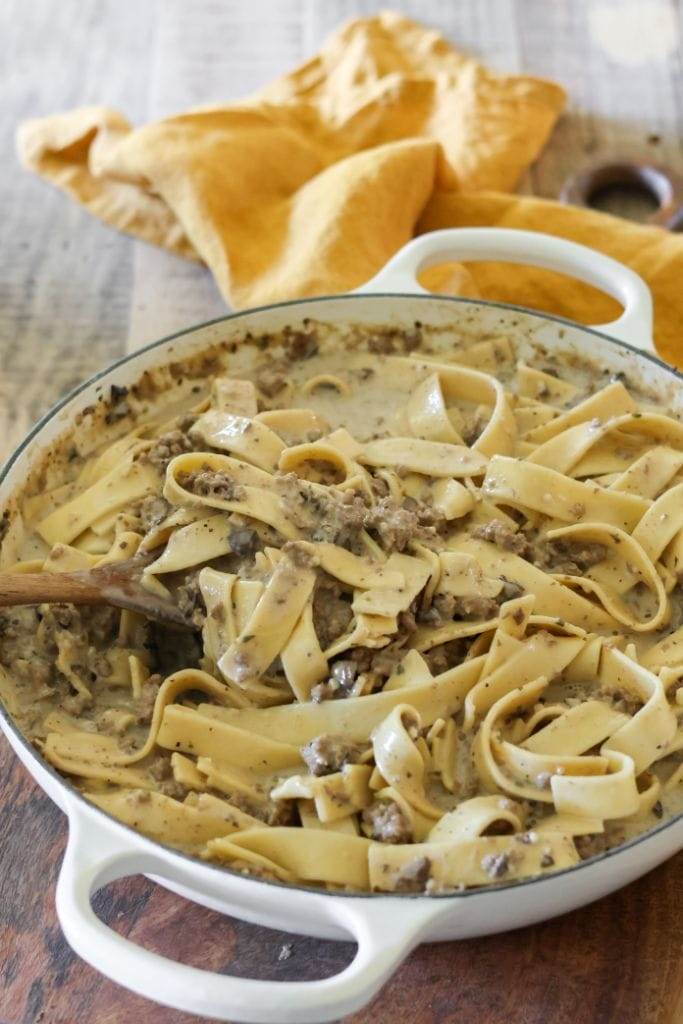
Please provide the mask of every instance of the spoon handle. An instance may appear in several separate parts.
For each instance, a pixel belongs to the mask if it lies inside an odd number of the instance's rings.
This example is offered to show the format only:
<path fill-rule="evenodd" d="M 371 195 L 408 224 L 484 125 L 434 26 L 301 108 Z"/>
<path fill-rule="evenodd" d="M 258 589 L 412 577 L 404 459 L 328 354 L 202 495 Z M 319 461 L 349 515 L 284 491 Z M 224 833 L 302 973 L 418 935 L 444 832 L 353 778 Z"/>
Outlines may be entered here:
<path fill-rule="evenodd" d="M 27 605 L 68 603 L 78 605 L 106 605 L 139 613 L 146 617 L 179 628 L 193 630 L 197 628 L 193 623 L 172 601 L 161 598 L 142 587 L 139 581 L 129 575 L 128 563 L 120 563 L 89 570 L 66 573 L 0 573 L 0 607 Z"/>
<path fill-rule="evenodd" d="M 107 603 L 101 586 L 86 573 L 14 573 L 0 574 L 0 607 L 46 603 L 97 604 Z"/>

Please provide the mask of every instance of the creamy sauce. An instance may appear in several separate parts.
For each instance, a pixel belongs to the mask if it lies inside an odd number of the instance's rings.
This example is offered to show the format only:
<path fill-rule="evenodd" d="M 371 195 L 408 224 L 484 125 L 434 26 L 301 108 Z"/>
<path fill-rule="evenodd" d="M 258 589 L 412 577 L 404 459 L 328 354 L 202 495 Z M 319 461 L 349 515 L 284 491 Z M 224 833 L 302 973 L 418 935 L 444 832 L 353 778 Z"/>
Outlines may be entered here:
<path fill-rule="evenodd" d="M 0 652 L 2 694 L 16 720 L 39 747 L 49 734 L 77 730 L 115 742 L 122 751 L 134 751 L 144 743 L 161 680 L 174 670 L 201 667 L 222 680 L 207 650 L 205 596 L 197 590 L 195 564 L 158 579 L 204 623 L 204 640 L 169 634 L 135 616 L 46 607 L 4 612 Z M 401 334 L 389 339 L 393 354 L 367 351 L 362 337 L 346 352 L 324 341 L 313 355 L 283 361 L 281 353 L 235 358 L 232 376 L 257 383 L 258 410 L 309 409 L 325 422 L 322 430 L 283 425 L 280 436 L 287 447 L 313 442 L 343 427 L 359 446 L 389 438 L 411 436 L 407 409 L 417 387 L 434 374 L 438 351 L 401 351 Z M 65 544 L 48 545 L 35 530 L 47 517 L 83 491 L 93 477 L 93 468 L 112 440 L 98 450 L 74 449 L 75 455 L 47 472 L 48 487 L 23 497 L 25 533 L 14 553 L 19 560 L 51 559 L 51 571 L 85 567 L 106 553 L 108 544 L 129 535 L 147 540 L 175 509 L 162 501 L 156 516 L 152 502 L 159 499 L 164 476 L 160 475 L 157 490 L 114 510 L 109 526 L 97 522 Z M 382 484 L 382 472 L 363 462 L 375 488 L 373 500 L 387 499 L 386 525 L 366 518 L 364 528 L 380 552 L 413 551 L 392 526 L 392 515 L 411 512 L 413 538 L 438 555 L 458 528 L 470 533 L 487 521 L 478 482 L 466 482 L 477 499 L 472 513 L 431 526 L 422 512 L 433 507 L 436 477 L 423 474 L 424 488 L 415 499 L 404 490 L 412 476 L 405 465 L 390 465 L 387 480 L 397 481 L 405 505 L 391 506 L 391 483 Z M 140 431 L 135 460 L 164 472 L 171 457 L 198 450 L 193 425 L 204 409 L 210 381 L 201 378 L 186 388 L 184 401 L 168 406 L 156 424 L 150 411 L 138 418 L 153 425 Z M 366 552 L 359 532 L 332 535 L 327 506 L 310 520 L 310 484 L 335 487 L 339 480 L 325 462 L 313 459 L 297 471 L 305 491 L 303 499 L 291 477 L 274 485 L 285 516 L 296 523 L 304 543 L 332 542 L 359 556 Z M 267 585 L 273 571 L 263 552 L 284 542 L 272 525 L 232 512 L 232 545 L 204 562 L 219 573 L 230 573 L 256 584 Z M 566 413 L 597 390 L 595 367 L 538 351 L 534 367 L 574 386 L 573 396 L 551 404 L 543 394 L 536 402 L 540 417 Z M 318 570 L 314 622 L 325 648 L 348 628 L 349 592 Z M 520 396 L 515 354 L 508 341 L 496 339 L 466 360 L 478 372 L 492 374 L 505 386 L 512 415 L 531 403 Z M 683 785 L 665 790 L 641 818 L 606 822 L 606 845 L 619 843 L 683 811 Z M 446 812 L 482 790 L 472 759 L 471 737 L 461 732 L 457 750 L 458 789 L 450 793 L 438 779 L 430 780 L 426 795 Z M 474 450 L 492 415 L 491 403 L 450 397 L 446 404 L 450 424 Z M 152 789 L 179 800 L 189 789 L 170 768 L 168 751 L 158 749 L 135 769 L 146 773 Z M 620 628 L 603 630 L 606 637 L 619 633 L 637 646 L 639 657 L 683 620 L 683 603 L 678 587 L 671 592 L 671 611 L 664 629 L 652 635 Z M 398 654 L 385 673 L 371 650 L 367 668 L 355 666 L 354 695 L 378 693 L 399 662 Z M 196 497 L 235 497 L 223 479 L 201 469 L 178 482 Z M 439 643 L 424 652 L 435 676 L 462 661 L 477 631 L 456 650 Z M 569 685 L 553 682 L 544 699 L 577 702 L 595 697 L 596 679 Z M 544 544 L 544 517 L 516 515 L 529 546 L 529 560 L 540 566 L 539 546 Z M 273 688 L 273 705 L 291 699 L 278 650 L 263 685 Z M 653 615 L 657 607 L 650 590 L 634 586 L 624 600 L 638 620 Z M 644 451 L 642 438 L 625 438 L 612 475 L 628 467 Z M 338 696 L 346 654 L 330 660 L 331 673 L 316 699 Z M 112 409 L 121 411 L 118 437 L 131 430 L 135 401 L 118 395 Z M 455 600 L 450 616 L 430 620 L 438 626 L 458 618 L 477 621 L 477 604 L 467 607 Z M 261 808 L 235 801 L 264 821 L 274 822 L 282 807 L 266 797 Z M 94 781 L 64 769 L 85 789 L 108 793 L 113 781 L 105 775 Z M 674 754 L 651 768 L 664 784 L 681 756 Z M 643 412 L 662 412 L 651 399 L 630 387 Z M 540 804 L 528 810 L 528 828 L 546 815 L 549 806 Z M 516 530 L 514 510 L 503 501 L 500 514 Z M 204 443 L 199 451 L 226 454 L 223 449 Z M 542 567 L 548 572 L 564 571 L 551 562 Z M 131 656 L 141 668 L 131 677 Z M 420 602 L 416 600 L 409 610 L 414 619 Z M 191 694 L 188 707 L 200 703 Z"/>

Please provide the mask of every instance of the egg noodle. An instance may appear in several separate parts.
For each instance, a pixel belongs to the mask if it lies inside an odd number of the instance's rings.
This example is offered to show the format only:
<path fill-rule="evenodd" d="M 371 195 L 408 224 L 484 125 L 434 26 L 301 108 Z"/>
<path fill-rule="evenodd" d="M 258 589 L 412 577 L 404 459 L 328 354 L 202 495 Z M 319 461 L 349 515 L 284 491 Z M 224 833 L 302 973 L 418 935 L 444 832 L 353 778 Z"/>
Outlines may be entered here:
<path fill-rule="evenodd" d="M 42 607 L 6 613 L 0 656 L 18 706 L 32 711 L 23 726 L 48 760 L 101 809 L 158 841 L 238 870 L 281 881 L 355 890 L 433 892 L 512 881 L 564 869 L 651 826 L 677 809 L 683 778 L 683 632 L 679 580 L 683 565 L 683 425 L 618 380 L 599 382 L 546 356 L 535 367 L 518 360 L 510 341 L 498 337 L 445 358 L 402 351 L 309 356 L 277 366 L 265 355 L 250 374 L 216 376 L 206 397 L 171 422 L 137 426 L 78 463 L 71 480 L 25 499 L 22 514 L 34 538 L 33 555 L 10 570 L 60 572 L 139 558 L 144 586 L 188 605 L 200 642 L 169 632 L 150 640 L 150 624 L 133 612 Z"/>

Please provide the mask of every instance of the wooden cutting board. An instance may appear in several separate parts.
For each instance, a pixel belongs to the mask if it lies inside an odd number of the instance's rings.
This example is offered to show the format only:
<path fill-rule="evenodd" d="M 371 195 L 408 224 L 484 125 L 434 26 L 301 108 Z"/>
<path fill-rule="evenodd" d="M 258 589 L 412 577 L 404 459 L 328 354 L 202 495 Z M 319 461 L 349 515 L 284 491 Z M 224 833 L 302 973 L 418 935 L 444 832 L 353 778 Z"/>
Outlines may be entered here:
<path fill-rule="evenodd" d="M 683 853 L 631 886 L 586 908 L 541 925 L 482 939 L 425 946 L 415 951 L 371 1005 L 349 1019 L 350 1024 L 679 1024 L 683 1021 Z M 4 739 L 0 743 L 0 1022 L 12 1024 L 198 1024 L 199 1018 L 165 1009 L 117 987 L 74 956 L 61 935 L 54 908 L 54 888 L 66 837 L 65 819 L 19 763 Z M 96 912 L 114 929 L 148 948 L 199 967 L 263 979 L 295 980 L 325 977 L 340 971 L 351 959 L 354 948 L 350 943 L 321 942 L 247 925 L 191 904 L 141 877 L 120 881 L 95 897 Z"/>

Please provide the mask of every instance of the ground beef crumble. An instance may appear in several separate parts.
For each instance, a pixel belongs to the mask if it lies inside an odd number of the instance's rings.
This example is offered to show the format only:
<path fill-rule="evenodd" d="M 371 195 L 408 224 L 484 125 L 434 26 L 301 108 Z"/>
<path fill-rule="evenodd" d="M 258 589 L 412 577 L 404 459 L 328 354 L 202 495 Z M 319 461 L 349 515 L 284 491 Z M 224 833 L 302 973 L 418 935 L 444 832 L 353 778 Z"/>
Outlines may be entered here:
<path fill-rule="evenodd" d="M 198 450 L 195 443 L 188 435 L 179 429 L 175 429 L 164 434 L 155 440 L 153 447 L 143 454 L 142 458 L 157 468 L 161 474 L 164 474 L 170 461 L 178 455 Z"/>
<path fill-rule="evenodd" d="M 359 672 L 359 664 L 351 657 L 336 661 L 332 666 L 329 678 L 313 687 L 311 691 L 311 700 L 317 703 L 327 700 L 349 697 Z"/>
<path fill-rule="evenodd" d="M 546 572 L 573 575 L 580 575 L 595 565 L 603 561 L 607 555 L 607 549 L 605 545 L 597 542 L 573 541 L 559 538 L 554 540 L 549 540 L 537 545 L 534 555 L 534 564 Z"/>
<path fill-rule="evenodd" d="M 170 756 L 160 755 L 153 759 L 149 767 L 149 772 L 152 777 L 158 784 L 159 791 L 163 794 L 177 800 L 183 800 L 188 792 L 188 788 L 174 779 L 170 760 Z"/>
<path fill-rule="evenodd" d="M 324 492 L 301 479 L 294 472 L 276 476 L 276 486 L 282 498 L 285 513 L 298 528 L 307 534 L 310 540 L 333 543 L 352 549 L 357 545 L 359 534 L 363 527 L 366 507 L 361 496 L 353 491 L 340 492 L 334 489 Z"/>
<path fill-rule="evenodd" d="M 360 675 L 364 674 L 370 686 L 368 690 L 373 691 L 395 671 L 397 665 L 405 654 L 405 646 L 408 639 L 407 635 L 402 635 L 393 643 L 377 650 L 361 647 L 352 649 L 346 652 L 345 656 L 333 664 L 329 678 L 313 687 L 311 691 L 311 700 L 315 702 L 346 698 L 354 693 L 354 687 Z"/>
<path fill-rule="evenodd" d="M 499 612 L 499 605 L 496 600 L 478 595 L 474 595 L 457 597 L 451 594 L 444 593 L 436 595 L 429 609 L 419 614 L 420 621 L 434 625 L 439 625 L 457 619 L 489 620 L 496 617 Z"/>
<path fill-rule="evenodd" d="M 368 836 L 374 840 L 391 844 L 401 844 L 411 842 L 413 837 L 410 825 L 398 804 L 394 801 L 376 801 L 362 812 L 362 819 L 364 830 Z"/>
<path fill-rule="evenodd" d="M 228 501 L 234 500 L 239 501 L 243 494 L 243 489 L 225 474 L 211 469 L 206 465 L 198 471 L 190 473 L 181 473 L 178 477 L 178 483 L 186 490 L 198 496 L 219 498 Z"/>
<path fill-rule="evenodd" d="M 399 506 L 390 497 L 380 499 L 376 505 L 366 511 L 363 524 L 365 528 L 375 531 L 385 550 L 404 551 L 413 540 L 425 542 L 433 541 L 437 539 L 439 529 L 445 525 L 446 521 L 437 511 L 427 504 L 408 498 Z"/>
<path fill-rule="evenodd" d="M 502 520 L 494 519 L 477 527 L 471 532 L 474 538 L 490 542 L 499 547 L 525 558 L 531 554 L 531 545 L 523 534 L 512 530 Z"/>
<path fill-rule="evenodd" d="M 600 543 L 559 539 L 542 541 L 534 546 L 521 531 L 513 531 L 501 520 L 494 519 L 472 530 L 472 537 L 490 542 L 501 548 L 533 561 L 536 566 L 546 572 L 579 575 L 605 559 L 607 552 L 606 546 Z"/>
<path fill-rule="evenodd" d="M 321 776 L 340 771 L 345 765 L 357 763 L 361 753 L 361 746 L 348 742 L 341 737 L 328 734 L 321 734 L 300 748 L 301 755 L 311 774 Z"/>
<path fill-rule="evenodd" d="M 430 545 L 439 540 L 439 532 L 446 524 L 445 518 L 429 505 L 407 498 L 400 506 L 388 496 L 382 497 L 374 506 L 368 506 L 360 493 L 348 490 L 344 491 L 332 490 L 324 494 L 292 473 L 278 477 L 278 489 L 282 495 L 287 514 L 300 529 L 306 531 L 311 540 L 334 543 L 350 550 L 359 550 L 359 535 L 362 530 L 368 530 L 375 534 L 386 551 L 404 551 L 413 539 Z"/>

